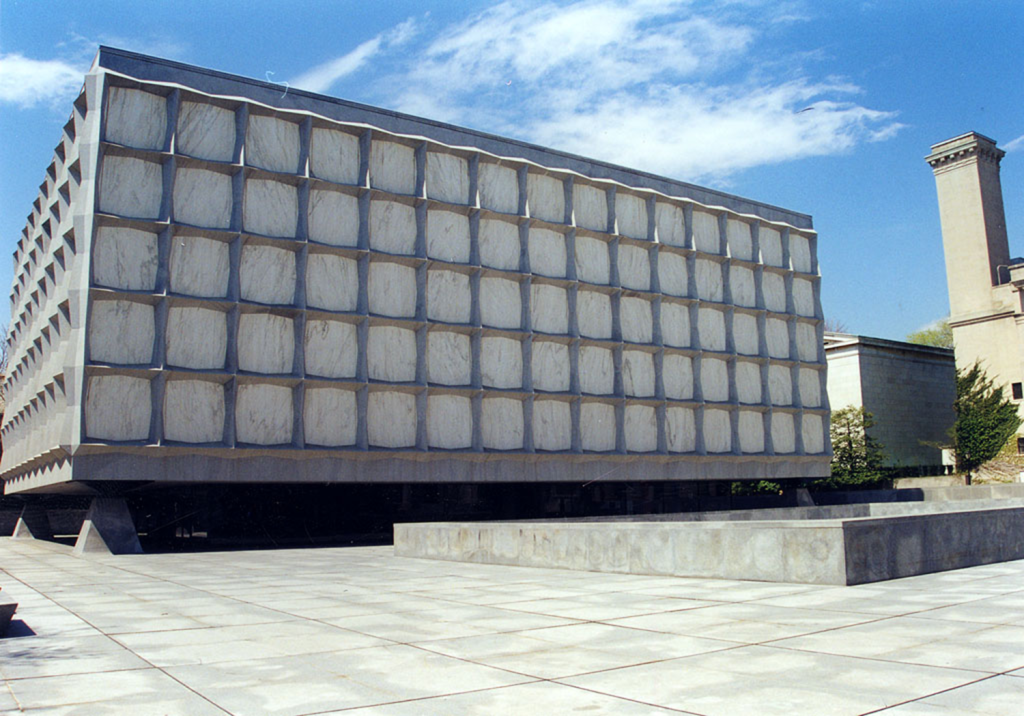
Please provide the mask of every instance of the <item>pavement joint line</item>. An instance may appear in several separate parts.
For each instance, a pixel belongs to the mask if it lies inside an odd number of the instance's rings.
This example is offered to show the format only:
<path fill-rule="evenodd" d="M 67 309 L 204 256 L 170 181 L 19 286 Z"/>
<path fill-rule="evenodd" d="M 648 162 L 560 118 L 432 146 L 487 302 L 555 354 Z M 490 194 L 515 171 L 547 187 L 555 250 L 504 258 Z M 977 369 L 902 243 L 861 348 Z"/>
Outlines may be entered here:
<path fill-rule="evenodd" d="M 35 680 L 44 680 L 57 679 L 75 676 L 87 676 L 97 674 L 106 674 L 147 671 L 159 668 L 150 664 L 147 666 L 129 667 L 125 668 L 97 669 L 81 671 L 74 671 L 66 673 L 37 675 L 38 676 L 4 677 L 3 681 L 8 684 L 16 682 Z"/>
<path fill-rule="evenodd" d="M 906 700 L 877 709 L 860 714 L 860 716 L 869 716 L 872 714 L 882 713 L 908 704 L 918 702 L 943 694 L 958 690 L 968 686 L 986 681 L 1001 675 L 999 674 L 990 674 L 981 678 L 955 686 L 944 689 L 922 696 Z"/>
<path fill-rule="evenodd" d="M 20 700 L 18 699 L 10 685 L 9 681 L 5 679 L 4 682 L 4 686 L 13 701 L 17 707 L 19 712 L 24 712 L 25 709 Z"/>
<path fill-rule="evenodd" d="M 550 682 L 587 692 L 631 702 L 652 707 L 680 713 L 690 716 L 708 716 L 705 714 L 686 710 L 631 698 L 573 684 L 565 683 L 553 678 Z M 573 678 L 571 677 L 561 677 L 564 678 Z"/>
<path fill-rule="evenodd" d="M 529 685 L 543 682 L 542 678 L 517 684 L 512 684 L 453 692 L 429 696 L 374 703 L 328 710 L 304 713 L 296 716 L 319 716 L 323 714 L 329 714 L 366 709 L 405 703 L 412 703 L 468 694 L 480 693 Z"/>

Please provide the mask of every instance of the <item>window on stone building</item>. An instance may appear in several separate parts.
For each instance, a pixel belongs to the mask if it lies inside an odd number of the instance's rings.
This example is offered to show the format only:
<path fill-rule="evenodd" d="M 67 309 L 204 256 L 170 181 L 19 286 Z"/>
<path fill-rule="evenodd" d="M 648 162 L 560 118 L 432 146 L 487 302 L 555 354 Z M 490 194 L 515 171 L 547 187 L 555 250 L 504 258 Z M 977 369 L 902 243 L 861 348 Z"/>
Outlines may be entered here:
<path fill-rule="evenodd" d="M 1017 438 L 1017 451 L 1019 455 L 1024 455 L 1024 438 Z"/>
<path fill-rule="evenodd" d="M 1018 382 L 1011 385 L 1012 396 L 1014 400 L 1019 400 L 1024 399 L 1024 387 L 1022 387 L 1022 383 Z"/>

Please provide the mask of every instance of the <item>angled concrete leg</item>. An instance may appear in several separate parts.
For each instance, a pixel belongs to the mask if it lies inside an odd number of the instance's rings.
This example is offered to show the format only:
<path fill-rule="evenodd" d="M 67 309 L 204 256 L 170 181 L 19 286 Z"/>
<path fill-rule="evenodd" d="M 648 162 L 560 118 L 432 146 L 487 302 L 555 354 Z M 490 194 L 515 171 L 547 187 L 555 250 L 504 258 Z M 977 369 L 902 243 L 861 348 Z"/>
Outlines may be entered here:
<path fill-rule="evenodd" d="M 12 537 L 16 539 L 53 539 L 53 534 L 47 511 L 41 505 L 29 504 L 24 506 L 13 533 Z"/>
<path fill-rule="evenodd" d="M 135 527 L 124 498 L 98 497 L 93 499 L 84 521 L 74 549 L 75 555 L 92 554 L 133 554 L 142 552 Z"/>

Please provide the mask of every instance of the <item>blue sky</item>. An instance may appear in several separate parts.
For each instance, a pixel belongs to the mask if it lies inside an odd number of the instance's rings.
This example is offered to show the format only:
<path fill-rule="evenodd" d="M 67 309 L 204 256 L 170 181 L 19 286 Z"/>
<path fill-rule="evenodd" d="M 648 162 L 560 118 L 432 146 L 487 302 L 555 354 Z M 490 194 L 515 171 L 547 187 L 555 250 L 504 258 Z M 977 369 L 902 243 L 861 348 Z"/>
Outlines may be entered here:
<path fill-rule="evenodd" d="M 1002 176 L 1012 255 L 1024 255 L 1024 4 L 1018 0 L 946 1 L 715 2 L 660 0 L 562 2 L 260 2 L 23 2 L 4 0 L 0 10 L 0 243 L 12 252 L 84 73 L 101 43 L 447 121 L 690 181 L 813 215 L 818 232 L 825 314 L 856 333 L 897 339 L 949 313 L 934 181 L 924 158 L 932 144 L 972 129 L 991 137 L 1007 150 Z M 0 261 L 0 285 L 9 286 L 12 266 Z"/>

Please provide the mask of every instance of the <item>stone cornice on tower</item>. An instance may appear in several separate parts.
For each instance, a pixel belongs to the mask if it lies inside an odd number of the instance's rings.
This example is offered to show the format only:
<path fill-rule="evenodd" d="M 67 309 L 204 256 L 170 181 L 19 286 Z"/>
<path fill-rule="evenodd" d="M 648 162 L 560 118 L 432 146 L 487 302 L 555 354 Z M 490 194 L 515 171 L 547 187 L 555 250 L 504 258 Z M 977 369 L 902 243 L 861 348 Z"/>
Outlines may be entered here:
<path fill-rule="evenodd" d="M 990 162 L 998 166 L 1005 154 L 1003 150 L 996 148 L 996 141 L 975 132 L 970 132 L 931 146 L 933 152 L 925 158 L 936 174 L 959 163 L 970 160 Z"/>

